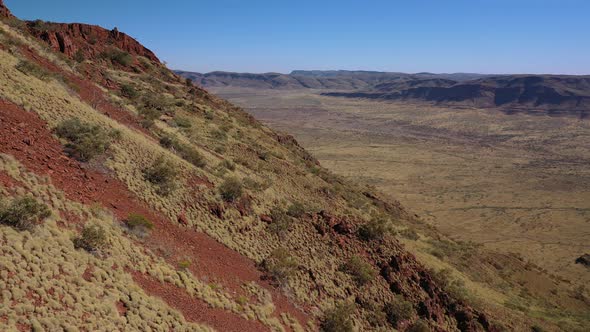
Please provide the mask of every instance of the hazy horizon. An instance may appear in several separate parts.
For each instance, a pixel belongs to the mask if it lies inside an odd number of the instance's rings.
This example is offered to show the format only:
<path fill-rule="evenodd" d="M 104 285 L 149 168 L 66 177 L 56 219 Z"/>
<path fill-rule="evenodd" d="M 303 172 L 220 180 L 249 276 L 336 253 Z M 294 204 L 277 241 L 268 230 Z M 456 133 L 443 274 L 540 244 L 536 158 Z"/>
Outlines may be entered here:
<path fill-rule="evenodd" d="M 379 0 L 363 3 L 352 1 L 335 1 L 284 3 L 265 0 L 246 2 L 234 0 L 206 1 L 169 1 L 160 6 L 148 5 L 143 1 L 133 0 L 124 2 L 111 0 L 89 3 L 70 0 L 43 1 L 33 0 L 5 0 L 15 15 L 24 19 L 40 19 L 59 22 L 81 22 L 100 25 L 110 29 L 115 27 L 137 39 L 165 60 L 170 68 L 203 73 L 214 71 L 264 73 L 269 72 L 287 73 L 293 70 L 360 70 L 415 73 L 419 72 L 501 74 L 559 74 L 590 75 L 590 45 L 584 41 L 590 40 L 590 20 L 585 16 L 590 10 L 588 1 L 522 0 L 517 2 L 504 0 L 490 2 L 461 0 L 450 2 L 420 0 L 409 3 Z"/>

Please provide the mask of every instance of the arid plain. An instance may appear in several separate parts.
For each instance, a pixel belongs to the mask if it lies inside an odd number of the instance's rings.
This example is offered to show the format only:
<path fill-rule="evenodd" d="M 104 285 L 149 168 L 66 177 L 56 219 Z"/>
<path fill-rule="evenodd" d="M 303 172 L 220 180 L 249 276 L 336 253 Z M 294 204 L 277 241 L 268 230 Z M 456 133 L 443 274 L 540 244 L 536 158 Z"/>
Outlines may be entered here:
<path fill-rule="evenodd" d="M 574 284 L 583 285 L 590 281 L 590 274 L 584 266 L 574 263 L 577 257 L 590 251 L 590 121 L 569 117 L 556 117 L 518 113 L 508 114 L 497 110 L 441 107 L 433 105 L 362 100 L 322 96 L 318 90 L 258 90 L 239 88 L 209 88 L 214 92 L 236 103 L 275 129 L 291 133 L 328 168 L 345 177 L 374 186 L 397 200 L 454 239 L 479 243 L 490 249 L 515 253 Z"/>

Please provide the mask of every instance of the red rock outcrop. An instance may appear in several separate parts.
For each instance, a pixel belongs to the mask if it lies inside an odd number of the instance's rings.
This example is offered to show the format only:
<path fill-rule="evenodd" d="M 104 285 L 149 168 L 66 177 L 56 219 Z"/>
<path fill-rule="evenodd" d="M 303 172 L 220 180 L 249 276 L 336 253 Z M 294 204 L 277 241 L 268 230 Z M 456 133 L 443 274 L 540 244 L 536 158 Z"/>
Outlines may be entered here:
<path fill-rule="evenodd" d="M 13 18 L 15 18 L 14 17 L 9 9 L 4 5 L 3 0 L 0 0 L 0 17 Z"/>
<path fill-rule="evenodd" d="M 110 31 L 99 26 L 76 23 L 53 23 L 33 21 L 27 23 L 32 34 L 44 41 L 53 49 L 73 58 L 79 50 L 85 58 L 94 59 L 111 47 L 115 47 L 134 56 L 142 56 L 156 63 L 160 62 L 153 52 L 142 45 L 136 40 L 124 33 L 120 32 L 115 28 Z"/>

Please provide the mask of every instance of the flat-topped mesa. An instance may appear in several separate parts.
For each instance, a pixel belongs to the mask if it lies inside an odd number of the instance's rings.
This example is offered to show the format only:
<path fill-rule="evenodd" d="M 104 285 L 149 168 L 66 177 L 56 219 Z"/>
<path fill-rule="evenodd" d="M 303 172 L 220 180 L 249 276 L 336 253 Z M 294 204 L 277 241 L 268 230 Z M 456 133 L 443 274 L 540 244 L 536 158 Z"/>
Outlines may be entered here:
<path fill-rule="evenodd" d="M 0 0 L 0 17 L 10 18 L 14 18 L 14 15 L 12 15 L 11 11 L 6 7 L 3 1 L 4 0 Z"/>
<path fill-rule="evenodd" d="M 48 43 L 53 49 L 62 53 L 69 57 L 73 57 L 79 52 L 86 58 L 95 59 L 110 48 L 115 47 L 134 56 L 139 56 L 144 57 L 153 62 L 161 63 L 153 52 L 145 47 L 136 40 L 124 33 L 119 32 L 117 28 L 110 30 L 105 29 L 99 26 L 77 23 L 51 23 L 39 21 L 26 22 L 32 34 Z"/>

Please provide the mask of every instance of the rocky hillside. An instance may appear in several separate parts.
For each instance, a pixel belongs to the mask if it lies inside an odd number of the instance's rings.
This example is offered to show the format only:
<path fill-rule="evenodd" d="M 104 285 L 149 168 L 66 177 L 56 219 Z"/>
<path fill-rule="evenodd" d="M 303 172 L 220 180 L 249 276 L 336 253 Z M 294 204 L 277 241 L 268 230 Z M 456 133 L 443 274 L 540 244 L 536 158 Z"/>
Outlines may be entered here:
<path fill-rule="evenodd" d="M 352 331 L 356 330 L 465 331 L 528 330 L 534 323 L 556 328 L 555 323 L 489 306 L 482 295 L 467 296 L 456 274 L 426 267 L 400 244 L 396 234 L 411 232 L 407 225 L 421 225 L 427 235 L 454 246 L 453 241 L 445 240 L 394 201 L 388 201 L 369 188 L 356 185 L 330 174 L 290 136 L 272 131 L 239 108 L 211 94 L 168 70 L 153 53 L 122 32 L 87 25 L 19 21 L 0 2 L 0 268 L 0 330 L 15 331 L 107 330 L 210 331 Z M 493 261 L 464 257 L 483 269 L 496 272 Z M 525 262 L 513 259 L 504 265 L 524 270 Z M 514 279 L 508 285 L 520 287 Z M 581 299 L 571 303 L 581 307 Z"/>

